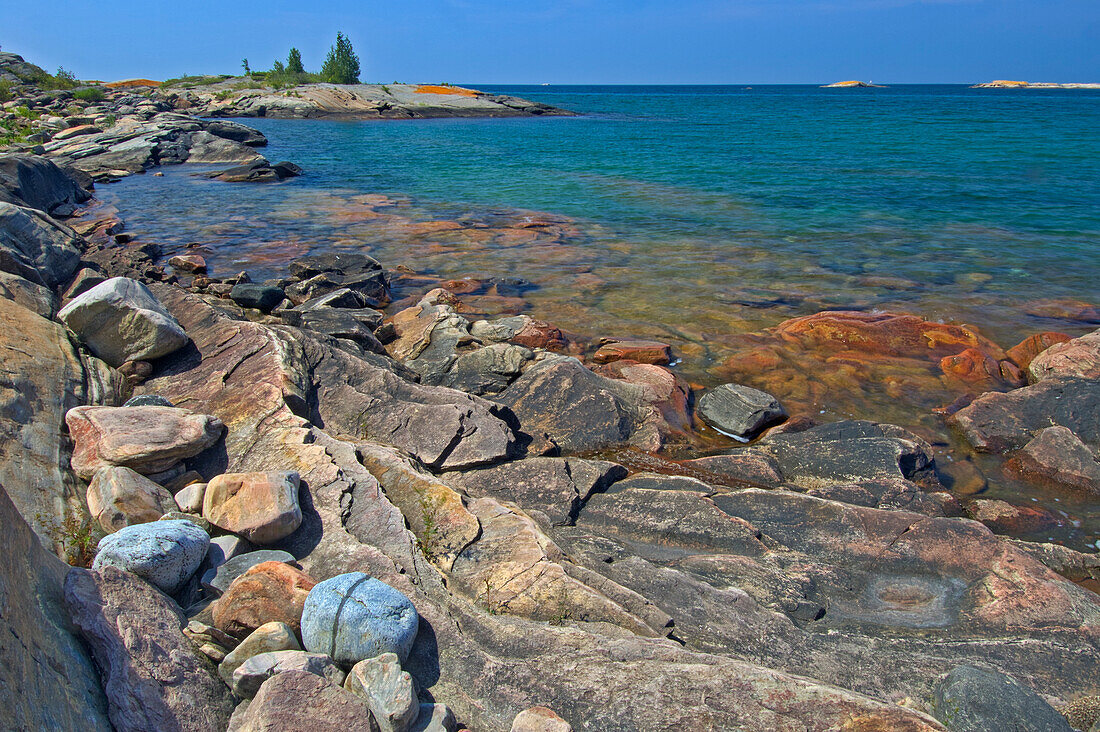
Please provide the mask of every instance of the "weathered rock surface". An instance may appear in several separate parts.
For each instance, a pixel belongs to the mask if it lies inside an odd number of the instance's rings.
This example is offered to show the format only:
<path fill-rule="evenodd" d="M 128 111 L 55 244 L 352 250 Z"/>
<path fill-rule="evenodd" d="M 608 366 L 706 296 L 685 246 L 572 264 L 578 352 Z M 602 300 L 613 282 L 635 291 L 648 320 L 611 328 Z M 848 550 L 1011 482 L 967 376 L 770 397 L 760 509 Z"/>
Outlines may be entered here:
<path fill-rule="evenodd" d="M 252 699 L 266 680 L 276 675 L 290 671 L 297 671 L 311 673 L 325 678 L 334 685 L 342 685 L 346 674 L 335 665 L 331 657 L 318 653 L 310 653 L 299 650 L 282 650 L 262 653 L 250 657 L 234 670 L 232 676 L 231 689 L 239 697 Z"/>
<path fill-rule="evenodd" d="M 1078 338 L 1052 345 L 1034 358 L 1028 366 L 1029 375 L 1034 382 L 1053 377 L 1073 377 L 1089 379 L 1100 379 L 1100 330 Z"/>
<path fill-rule="evenodd" d="M 158 521 L 128 526 L 100 540 L 93 568 L 98 571 L 108 567 L 119 568 L 147 581 L 167 594 L 172 594 L 179 590 L 197 570 L 206 554 L 210 538 L 202 528 L 187 520 Z"/>
<path fill-rule="evenodd" d="M 64 416 L 68 410 L 80 404 L 115 398 L 110 375 L 90 364 L 87 371 L 63 327 L 7 300 L 0 298 L 0 404 L 4 405 L 0 410 L 0 483 L 7 487 L 12 501 L 35 531 L 51 543 L 61 539 L 51 525 L 82 514 L 84 488 L 68 470 L 69 448 L 58 436 L 64 428 Z"/>
<path fill-rule="evenodd" d="M 263 684 L 241 717 L 237 732 L 315 732 L 319 720 L 332 729 L 349 730 L 369 730 L 371 723 L 371 712 L 365 701 L 316 674 L 300 671 L 288 671 L 274 676 Z"/>
<path fill-rule="evenodd" d="M 411 601 L 399 591 L 361 572 L 340 575 L 321 582 L 312 589 L 304 605 L 301 624 L 303 644 L 313 653 L 324 653 L 343 664 L 351 664 L 386 653 L 394 653 L 402 660 L 407 657 L 417 634 L 419 617 Z"/>
<path fill-rule="evenodd" d="M 193 457 L 217 442 L 225 428 L 221 421 L 209 415 L 194 414 L 185 409 L 153 406 L 135 407 L 86 407 L 75 407 L 66 413 L 65 420 L 75 445 L 72 460 L 72 468 L 82 478 L 91 479 L 100 468 L 124 465 L 146 476 L 170 469 L 181 460 Z"/>
<path fill-rule="evenodd" d="M 303 521 L 298 499 L 299 475 L 292 472 L 266 472 L 262 473 L 228 473 L 217 476 L 208 483 L 203 500 L 203 516 L 217 526 L 242 536 L 255 544 L 265 545 L 274 543 L 294 532 Z"/>
<path fill-rule="evenodd" d="M 1054 426 L 1043 429 L 1006 463 L 1006 469 L 1028 480 L 1042 484 L 1051 484 L 1100 495 L 1100 457 L 1096 451 L 1084 443 L 1074 432 L 1063 426 Z"/>
<path fill-rule="evenodd" d="M 59 312 L 58 316 L 96 356 L 116 367 L 126 362 L 155 359 L 177 351 L 188 343 L 188 336 L 176 320 L 166 312 L 153 294 L 141 283 L 125 277 L 116 277 L 103 282 L 75 298 Z"/>
<path fill-rule="evenodd" d="M 355 664 L 349 672 L 344 683 L 344 688 L 366 700 L 380 732 L 405 732 L 418 716 L 419 708 L 416 686 L 408 672 L 402 670 L 398 656 L 393 653 L 384 653 L 375 658 L 365 659 Z"/>
<path fill-rule="evenodd" d="M 525 710 L 517 715 L 511 727 L 511 732 L 572 732 L 573 728 L 552 710 L 545 707 L 538 706 Z"/>
<path fill-rule="evenodd" d="M 207 174 L 208 177 L 227 182 L 273 182 L 301 175 L 301 167 L 286 161 L 272 164 L 262 159 L 249 164 Z M 189 160 L 189 162 L 223 162 L 219 160 L 205 160 L 199 161 Z"/>
<path fill-rule="evenodd" d="M 282 622 L 296 630 L 301 627 L 302 610 L 308 594 L 316 583 L 309 575 L 282 562 L 268 561 L 254 566 L 233 582 L 223 596 L 214 603 L 212 613 L 215 626 L 232 635 L 243 638 L 250 634 L 262 625 L 272 622 Z"/>
<path fill-rule="evenodd" d="M 15 730 L 46 730 L 61 732 L 74 729 L 104 731 L 112 729 L 107 717 L 106 699 L 100 686 L 99 674 L 73 629 L 62 596 L 62 584 L 70 568 L 47 551 L 0 485 L 0 525 L 4 526 L 6 559 L 0 565 L 0 623 L 5 631 L 0 636 L 0 705 L 4 710 L 3 726 Z"/>
<path fill-rule="evenodd" d="M 40 156 L 8 154 L 0 156 L 0 201 L 28 206 L 50 214 L 56 210 L 65 216 L 77 205 L 88 200 L 92 196 L 75 179 L 51 161 Z"/>
<path fill-rule="evenodd" d="M 0 202 L 0 270 L 20 277 L 30 282 L 50 288 L 56 288 L 67 282 L 79 266 L 80 260 L 79 238 L 72 229 L 59 223 L 36 209 Z"/>
<path fill-rule="evenodd" d="M 952 732 L 986 732 L 990 730 L 1018 730 L 1022 732 L 1069 732 L 1073 729 L 1061 715 L 1032 690 L 1005 674 L 984 670 L 970 666 L 962 666 L 951 671 L 936 687 L 933 702 L 935 716 Z"/>
<path fill-rule="evenodd" d="M 573 522 L 582 505 L 593 493 L 605 490 L 614 482 L 626 477 L 628 471 L 615 463 L 574 458 L 530 458 L 480 470 L 445 475 L 448 484 L 475 498 L 490 496 L 543 512 L 551 523 L 561 525 Z"/>
<path fill-rule="evenodd" d="M 72 570 L 65 581 L 65 601 L 75 623 L 92 652 L 103 675 L 103 683 L 109 703 L 110 720 L 116 730 L 189 730 L 219 732 L 226 727 L 234 705 L 227 689 L 196 653 L 183 631 L 186 622 L 177 605 L 137 577 L 114 567 L 107 567 L 98 571 Z"/>
<path fill-rule="evenodd" d="M 89 511 L 104 530 L 110 533 L 130 525 L 156 521 L 166 513 L 176 509 L 175 500 L 167 490 L 145 477 L 126 467 L 105 467 L 96 472 L 88 489 L 87 498 Z"/>
<path fill-rule="evenodd" d="M 734 384 L 725 384 L 708 391 L 700 398 L 697 411 L 703 420 L 722 433 L 743 440 L 750 440 L 766 427 L 781 421 L 787 417 L 786 412 L 775 398 L 765 392 L 742 385 Z"/>

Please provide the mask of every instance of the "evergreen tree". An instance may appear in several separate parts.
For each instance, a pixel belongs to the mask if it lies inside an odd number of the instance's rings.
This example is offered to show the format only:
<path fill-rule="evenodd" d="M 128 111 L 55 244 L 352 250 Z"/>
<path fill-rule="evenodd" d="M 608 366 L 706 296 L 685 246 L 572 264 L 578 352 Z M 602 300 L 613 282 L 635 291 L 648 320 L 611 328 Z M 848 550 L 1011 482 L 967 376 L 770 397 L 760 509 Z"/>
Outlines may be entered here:
<path fill-rule="evenodd" d="M 293 74 L 300 74 L 304 73 L 304 68 L 299 50 L 295 48 L 291 48 L 289 52 L 286 67 L 286 72 Z"/>
<path fill-rule="evenodd" d="M 321 71 L 322 78 L 330 83 L 345 84 L 352 84 L 359 83 L 360 65 L 358 56 L 354 52 L 351 43 L 343 34 L 338 32 L 335 45 L 330 48 Z"/>

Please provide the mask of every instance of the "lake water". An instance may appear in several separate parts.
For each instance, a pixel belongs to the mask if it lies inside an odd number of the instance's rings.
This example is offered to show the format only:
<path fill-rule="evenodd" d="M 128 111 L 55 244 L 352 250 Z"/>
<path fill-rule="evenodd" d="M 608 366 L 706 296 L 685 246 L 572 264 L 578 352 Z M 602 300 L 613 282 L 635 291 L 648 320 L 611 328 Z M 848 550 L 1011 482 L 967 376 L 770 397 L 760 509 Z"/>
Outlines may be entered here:
<path fill-rule="evenodd" d="M 193 242 L 205 245 L 216 276 L 248 269 L 255 279 L 279 275 L 292 257 L 333 248 L 366 250 L 384 263 L 443 278 L 521 277 L 533 283 L 518 307 L 581 336 L 651 337 L 672 343 L 682 360 L 677 371 L 699 386 L 721 383 L 745 333 L 825 309 L 892 310 L 973 326 L 1006 349 L 1032 333 L 1054 330 L 1078 336 L 1099 326 L 1078 313 L 1080 302 L 1100 305 L 1100 91 L 974 90 L 959 86 L 905 86 L 886 89 L 826 89 L 798 86 L 720 87 L 482 87 L 488 91 L 514 94 L 579 112 L 578 117 L 364 122 L 245 120 L 270 138 L 265 157 L 299 163 L 306 174 L 278 185 L 228 184 L 197 178 L 194 167 L 164 168 L 165 177 L 136 176 L 100 188 L 100 197 L 117 205 L 131 232 L 173 250 Z M 930 410 L 950 394 L 914 386 L 902 394 L 859 383 L 846 396 L 792 391 L 762 379 L 761 385 L 822 418 L 866 417 L 903 423 L 940 442 L 943 451 L 962 450 Z M 515 312 L 516 302 L 502 297 L 484 312 Z M 1027 491 L 992 477 L 993 493 Z"/>

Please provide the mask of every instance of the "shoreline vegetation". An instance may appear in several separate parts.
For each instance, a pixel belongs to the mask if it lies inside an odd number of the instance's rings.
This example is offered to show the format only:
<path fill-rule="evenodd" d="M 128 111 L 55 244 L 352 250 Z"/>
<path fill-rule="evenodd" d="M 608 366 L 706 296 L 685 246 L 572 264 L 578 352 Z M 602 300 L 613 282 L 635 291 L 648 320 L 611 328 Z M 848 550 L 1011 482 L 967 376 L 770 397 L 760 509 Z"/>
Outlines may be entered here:
<path fill-rule="evenodd" d="M 902 426 L 858 420 L 820 423 L 738 380 L 704 390 L 683 381 L 669 343 L 576 335 L 530 315 L 476 317 L 475 297 L 521 298 L 520 279 L 444 280 L 347 250 L 298 256 L 273 280 L 211 270 L 199 245 L 169 258 L 94 199 L 95 185 L 174 163 L 203 163 L 220 180 L 272 182 L 302 171 L 261 157 L 262 133 L 209 111 L 275 111 L 370 103 L 366 85 L 295 87 L 305 98 L 265 89 L 230 89 L 232 97 L 143 83 L 46 91 L 22 82 L 4 103 L 7 152 L 0 152 L 0 348 L 4 354 L 0 432 L 0 516 L 13 541 L 0 581 L 19 602 L 4 603 L 0 696 L 16 728 L 240 730 L 317 728 L 444 731 L 822 729 L 914 731 L 1027 728 L 1088 731 L 1100 712 L 1100 559 L 1095 552 L 1018 538 L 1054 515 L 983 495 L 987 479 L 970 463 L 938 463 L 935 445 Z M 958 396 L 938 414 L 977 451 L 1045 490 L 1100 496 L 1100 331 L 1079 337 L 1040 332 L 1004 349 L 968 326 L 929 322 L 914 314 L 831 311 L 791 319 L 753 339 L 737 373 L 826 371 L 837 388 L 857 370 L 892 383 L 914 369 Z M 427 107 L 460 115 L 488 103 L 538 115 L 456 86 L 390 86 L 384 93 L 415 115 Z M 510 236 L 564 232 L 569 222 L 546 215 L 508 223 Z M 0 80 L 22 66 L 15 54 L 0 54 Z"/>

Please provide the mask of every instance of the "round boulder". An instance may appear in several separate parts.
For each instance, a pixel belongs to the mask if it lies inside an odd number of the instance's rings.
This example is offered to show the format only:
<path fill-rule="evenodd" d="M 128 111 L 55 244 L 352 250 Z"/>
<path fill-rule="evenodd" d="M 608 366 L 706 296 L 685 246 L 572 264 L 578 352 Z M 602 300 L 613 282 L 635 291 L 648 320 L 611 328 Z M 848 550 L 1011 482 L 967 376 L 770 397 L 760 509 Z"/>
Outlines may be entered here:
<path fill-rule="evenodd" d="M 336 576 L 318 584 L 309 592 L 303 611 L 301 627 L 304 646 L 311 652 L 326 653 L 339 663 L 351 664 L 389 652 L 396 654 L 402 662 L 407 658 L 417 634 L 419 617 L 411 601 L 401 592 L 362 572 L 354 572 Z"/>
<path fill-rule="evenodd" d="M 197 570 L 206 554 L 210 541 L 207 533 L 195 523 L 185 520 L 166 520 L 128 526 L 103 538 L 99 543 L 92 569 L 99 570 L 108 566 L 113 566 L 141 577 L 168 594 L 175 594 Z"/>

